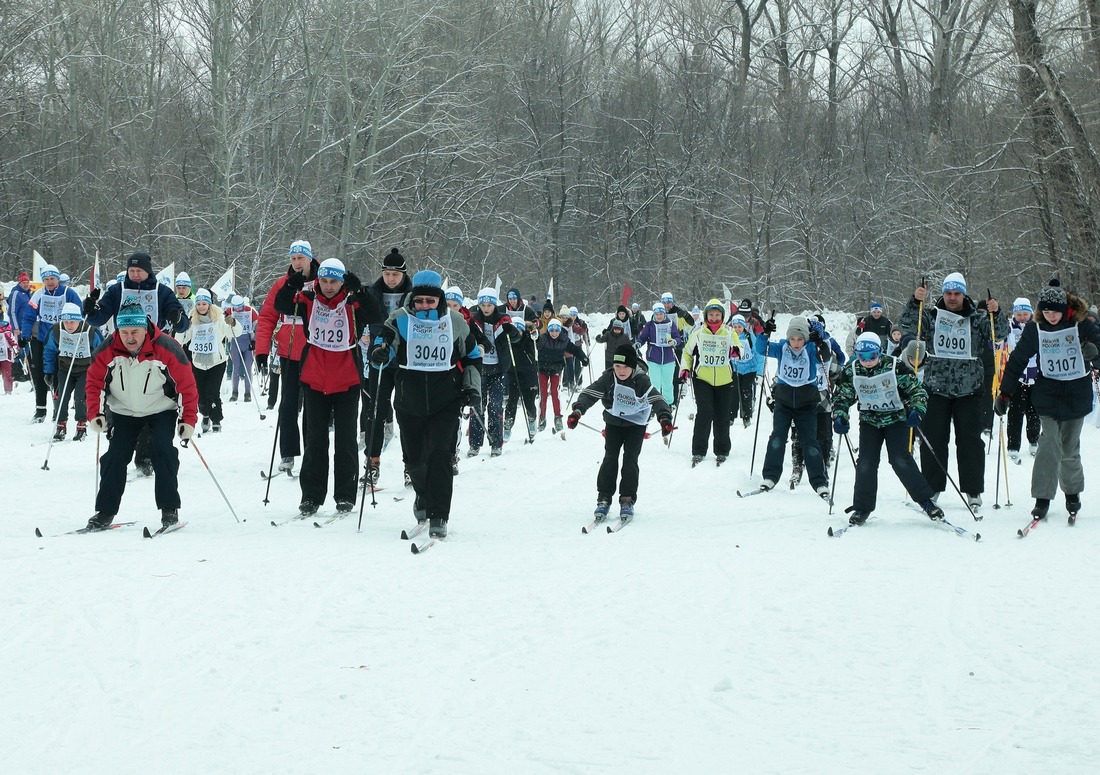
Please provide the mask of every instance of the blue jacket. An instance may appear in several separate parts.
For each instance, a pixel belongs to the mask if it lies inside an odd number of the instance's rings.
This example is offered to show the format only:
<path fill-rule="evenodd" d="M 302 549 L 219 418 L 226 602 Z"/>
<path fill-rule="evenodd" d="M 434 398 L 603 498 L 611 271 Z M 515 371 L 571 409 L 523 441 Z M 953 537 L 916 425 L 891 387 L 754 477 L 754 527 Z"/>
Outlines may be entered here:
<path fill-rule="evenodd" d="M 39 325 L 35 328 L 40 319 L 40 305 L 35 301 L 43 296 L 55 297 L 63 297 L 66 302 L 70 302 L 80 306 L 82 302 L 76 291 L 71 288 L 59 285 L 52 292 L 43 287 L 33 293 L 22 308 L 20 323 L 21 336 L 30 339 L 33 333 L 43 344 L 47 339 L 50 331 L 57 320 L 44 321 L 49 325 Z"/>

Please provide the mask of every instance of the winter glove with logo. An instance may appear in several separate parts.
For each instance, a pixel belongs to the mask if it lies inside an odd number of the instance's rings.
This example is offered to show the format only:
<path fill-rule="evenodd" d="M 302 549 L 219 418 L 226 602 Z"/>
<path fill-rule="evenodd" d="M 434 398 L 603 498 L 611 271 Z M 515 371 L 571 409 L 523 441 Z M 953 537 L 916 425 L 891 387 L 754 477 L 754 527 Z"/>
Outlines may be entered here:
<path fill-rule="evenodd" d="M 915 428 L 919 426 L 923 419 L 923 415 L 918 409 L 912 409 L 908 414 L 906 420 L 906 425 L 911 428 Z"/>
<path fill-rule="evenodd" d="M 666 438 L 677 428 L 671 424 L 671 418 L 667 417 L 667 416 L 660 420 L 661 426 L 662 436 Z"/>
<path fill-rule="evenodd" d="M 571 429 L 575 429 L 578 425 L 580 421 L 582 414 L 578 411 L 574 410 L 575 411 L 571 412 L 567 419 L 567 426 Z"/>
<path fill-rule="evenodd" d="M 177 432 L 180 439 L 186 441 L 191 439 L 195 431 L 195 427 L 186 423 L 180 422 L 177 427 Z"/>

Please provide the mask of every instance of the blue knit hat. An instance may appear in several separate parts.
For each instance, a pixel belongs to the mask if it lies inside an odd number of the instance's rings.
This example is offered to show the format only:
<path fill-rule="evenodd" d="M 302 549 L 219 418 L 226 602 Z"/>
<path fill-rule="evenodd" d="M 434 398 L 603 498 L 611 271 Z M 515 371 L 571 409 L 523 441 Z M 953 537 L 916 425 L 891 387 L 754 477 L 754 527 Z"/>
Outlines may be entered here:
<path fill-rule="evenodd" d="M 148 323 L 148 318 L 143 308 L 139 304 L 128 303 L 121 307 L 116 316 L 116 328 L 123 328 L 146 327 Z"/>
<path fill-rule="evenodd" d="M 412 285 L 415 287 L 427 287 L 441 289 L 442 283 L 442 279 L 441 275 L 433 270 L 424 269 L 417 272 L 412 279 Z"/>
<path fill-rule="evenodd" d="M 965 294 L 967 290 L 967 285 L 964 277 L 961 273 L 955 272 L 948 275 L 944 280 L 940 292 L 945 293 L 951 291 L 956 291 Z"/>

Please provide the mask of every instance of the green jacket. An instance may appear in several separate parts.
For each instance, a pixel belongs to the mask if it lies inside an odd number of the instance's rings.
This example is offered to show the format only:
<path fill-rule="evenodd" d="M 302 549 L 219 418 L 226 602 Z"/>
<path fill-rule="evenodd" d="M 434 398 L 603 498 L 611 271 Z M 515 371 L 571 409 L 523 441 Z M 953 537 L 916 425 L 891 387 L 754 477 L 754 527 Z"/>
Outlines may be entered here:
<path fill-rule="evenodd" d="M 876 427 L 884 427 L 899 422 L 904 422 L 909 412 L 915 409 L 923 415 L 927 409 L 927 392 L 910 367 L 903 360 L 883 355 L 875 366 L 869 369 L 862 366 L 857 358 L 851 359 L 844 367 L 837 378 L 834 387 L 833 401 L 834 407 L 833 416 L 849 419 L 849 408 L 858 401 L 854 380 L 856 374 L 862 377 L 871 377 L 889 372 L 896 367 L 898 391 L 905 408 L 901 410 L 879 411 L 860 408 L 860 421 Z"/>

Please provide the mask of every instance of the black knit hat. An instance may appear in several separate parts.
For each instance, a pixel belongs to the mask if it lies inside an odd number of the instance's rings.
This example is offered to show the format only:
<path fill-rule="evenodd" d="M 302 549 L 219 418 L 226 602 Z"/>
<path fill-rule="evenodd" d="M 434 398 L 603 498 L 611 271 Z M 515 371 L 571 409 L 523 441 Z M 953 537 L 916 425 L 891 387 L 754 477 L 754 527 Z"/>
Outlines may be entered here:
<path fill-rule="evenodd" d="M 404 272 L 408 272 L 406 261 L 397 248 L 393 247 L 389 253 L 382 259 L 382 266 L 383 270 L 388 270 Z"/>
<path fill-rule="evenodd" d="M 623 343 L 616 348 L 613 358 L 613 364 L 623 364 L 632 369 L 637 368 L 638 359 L 636 350 L 631 344 Z"/>
<path fill-rule="evenodd" d="M 138 267 L 142 269 L 151 276 L 155 273 L 153 271 L 151 258 L 147 253 L 141 252 L 135 252 L 128 257 L 126 265 L 128 270 L 131 267 Z"/>
<path fill-rule="evenodd" d="M 554 307 L 553 302 L 549 299 L 547 299 L 542 306 L 542 310 L 545 311 L 549 310 L 552 314 L 554 311 Z"/>
<path fill-rule="evenodd" d="M 1039 291 L 1037 308 L 1040 311 L 1046 310 L 1057 311 L 1065 314 L 1068 310 L 1069 305 L 1067 295 L 1064 289 L 1060 287 L 1060 282 L 1056 277 L 1049 282 L 1048 286 Z"/>

